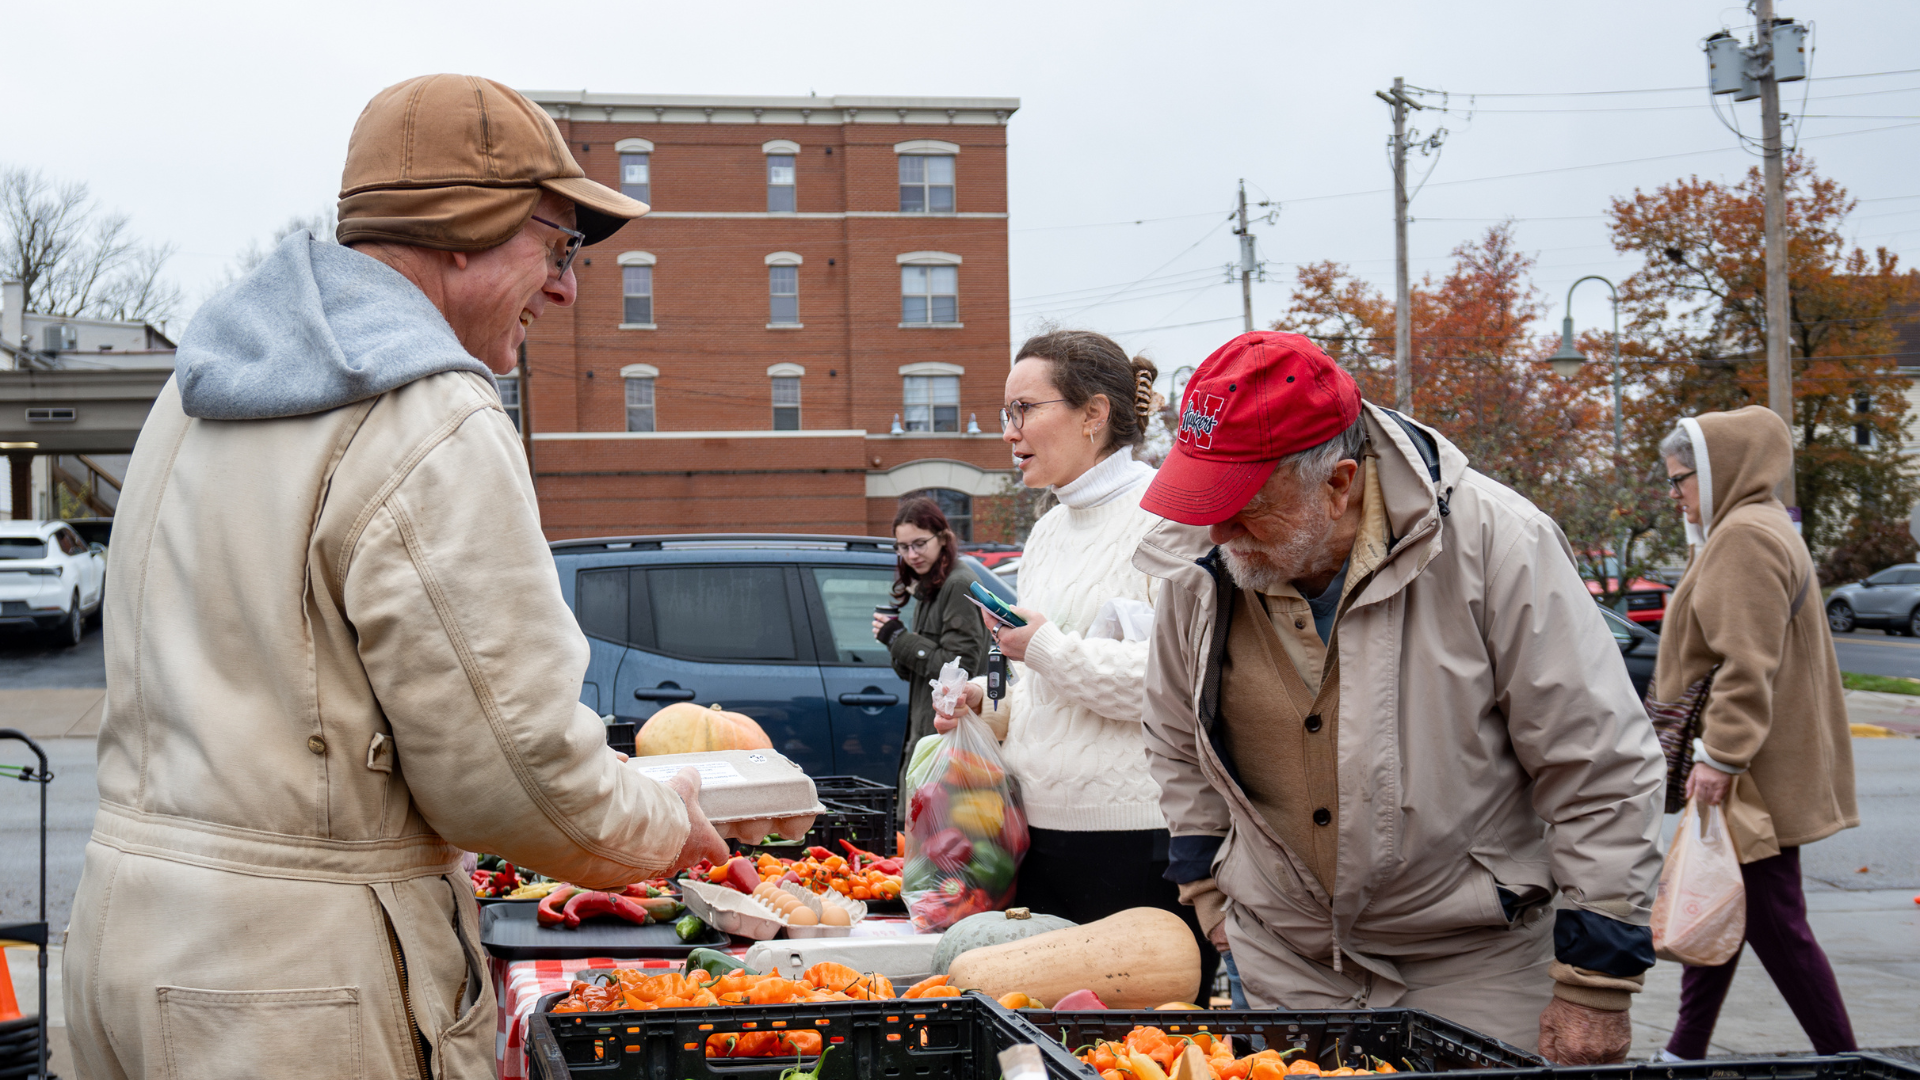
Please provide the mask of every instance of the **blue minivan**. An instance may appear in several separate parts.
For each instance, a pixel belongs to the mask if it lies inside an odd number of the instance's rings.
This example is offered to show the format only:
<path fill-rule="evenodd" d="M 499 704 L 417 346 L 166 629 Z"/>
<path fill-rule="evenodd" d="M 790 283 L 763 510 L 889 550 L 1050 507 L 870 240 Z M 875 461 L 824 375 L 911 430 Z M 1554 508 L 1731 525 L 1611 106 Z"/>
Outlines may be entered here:
<path fill-rule="evenodd" d="M 908 685 L 892 671 L 888 651 L 872 637 L 874 607 L 889 603 L 896 562 L 889 539 L 839 536 L 730 534 L 645 536 L 564 540 L 550 543 L 564 595 L 591 644 L 591 658 L 580 699 L 599 714 L 638 724 L 672 701 L 714 704 L 757 720 L 778 750 L 813 776 L 855 775 L 890 785 L 896 782 L 907 721 Z M 986 586 L 1012 603 L 1014 593 L 975 560 L 962 556 Z M 911 626 L 911 603 L 901 616 Z"/>

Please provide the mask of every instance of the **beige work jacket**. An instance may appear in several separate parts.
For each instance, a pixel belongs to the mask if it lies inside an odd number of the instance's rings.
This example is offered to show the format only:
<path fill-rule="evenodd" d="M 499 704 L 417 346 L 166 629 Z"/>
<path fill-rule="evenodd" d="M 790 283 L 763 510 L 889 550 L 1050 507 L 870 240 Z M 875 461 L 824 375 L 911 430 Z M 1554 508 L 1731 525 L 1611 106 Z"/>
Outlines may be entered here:
<path fill-rule="evenodd" d="M 432 1077 L 493 1076 L 495 1010 L 470 887 L 458 870 L 461 849 L 485 851 L 584 886 L 618 886 L 662 871 L 683 847 L 689 824 L 678 796 L 619 764 L 595 715 L 577 701 L 589 649 L 562 597 L 517 435 L 484 375 L 447 371 L 335 410 L 282 419 L 221 421 L 188 418 L 172 381 L 157 400 L 132 459 L 112 545 L 105 613 L 108 705 L 99 742 L 99 810 L 75 906 L 65 960 L 66 1016 L 82 1076 L 416 1076 L 425 1057 Z"/>
<path fill-rule="evenodd" d="M 1556 525 L 1517 493 L 1472 470 L 1456 446 L 1432 434 L 1440 479 L 1434 481 L 1407 431 L 1381 409 L 1365 406 L 1391 540 L 1389 552 L 1348 600 L 1337 631 L 1340 714 L 1334 885 L 1329 893 L 1253 807 L 1227 765 L 1218 730 L 1222 579 L 1211 570 L 1207 530 L 1166 522 L 1147 534 L 1134 565 L 1164 580 L 1145 685 L 1146 744 L 1173 837 L 1225 837 L 1211 863 L 1238 968 L 1251 987 L 1272 986 L 1282 965 L 1261 959 L 1284 951 L 1341 969 L 1356 964 L 1375 975 L 1374 1006 L 1390 1006 L 1404 988 L 1392 958 L 1471 948 L 1519 924 L 1538 925 L 1537 907 L 1554 896 L 1620 921 L 1646 926 L 1657 871 L 1664 761 L 1605 624 Z M 1508 923 L 1499 887 L 1535 908 Z"/>

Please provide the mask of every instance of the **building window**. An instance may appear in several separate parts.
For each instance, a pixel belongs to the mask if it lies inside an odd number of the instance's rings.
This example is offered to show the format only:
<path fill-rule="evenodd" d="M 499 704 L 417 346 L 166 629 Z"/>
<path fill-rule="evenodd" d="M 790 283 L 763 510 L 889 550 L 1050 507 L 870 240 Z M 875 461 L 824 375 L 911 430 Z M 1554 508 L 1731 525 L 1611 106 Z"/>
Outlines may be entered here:
<path fill-rule="evenodd" d="M 904 394 L 903 427 L 908 432 L 958 432 L 959 377 L 947 375 L 935 376 L 904 376 Z"/>
<path fill-rule="evenodd" d="M 898 159 L 900 202 L 900 212 L 915 212 L 950 213 L 954 211 L 954 191 L 955 157 L 945 155 L 918 155 L 902 154 Z"/>
<path fill-rule="evenodd" d="M 650 203 L 650 153 L 623 153 L 619 155 L 620 177 L 620 189 L 623 194 L 640 201 Z"/>
<path fill-rule="evenodd" d="M 628 377 L 624 379 L 625 388 L 626 430 L 630 432 L 652 432 L 656 430 L 655 407 L 655 379 L 651 377 Z"/>
<path fill-rule="evenodd" d="M 928 488 L 908 493 L 903 499 L 925 497 L 934 500 L 948 520 L 950 526 L 958 539 L 964 542 L 971 542 L 971 496 L 966 493 L 952 489 Z"/>
<path fill-rule="evenodd" d="M 1853 395 L 1854 410 L 1856 417 L 1854 428 L 1854 442 L 1857 447 L 1870 449 L 1875 445 L 1872 424 L 1865 419 L 1871 411 L 1872 403 L 1872 396 L 1870 392 L 1860 391 Z"/>
<path fill-rule="evenodd" d="M 770 154 L 766 156 L 767 172 L 767 209 L 771 212 L 793 212 L 796 208 L 795 181 L 795 156 L 788 154 Z"/>
<path fill-rule="evenodd" d="M 496 376 L 496 383 L 503 408 L 518 431 L 521 426 L 521 405 L 519 380 L 517 375 L 507 375 L 505 376 Z"/>
<path fill-rule="evenodd" d="M 772 378 L 773 430 L 800 430 L 801 379 L 797 376 L 777 376 Z"/>
<path fill-rule="evenodd" d="M 782 325 L 799 324 L 798 304 L 797 265 L 774 265 L 769 267 L 770 311 L 768 323 Z"/>
<path fill-rule="evenodd" d="M 937 324 L 958 322 L 957 307 L 957 267 L 949 265 L 902 265 L 902 321 L 906 323 Z"/>
<path fill-rule="evenodd" d="M 628 265 L 622 267 L 623 291 L 623 324 L 653 324 L 653 266 Z"/>

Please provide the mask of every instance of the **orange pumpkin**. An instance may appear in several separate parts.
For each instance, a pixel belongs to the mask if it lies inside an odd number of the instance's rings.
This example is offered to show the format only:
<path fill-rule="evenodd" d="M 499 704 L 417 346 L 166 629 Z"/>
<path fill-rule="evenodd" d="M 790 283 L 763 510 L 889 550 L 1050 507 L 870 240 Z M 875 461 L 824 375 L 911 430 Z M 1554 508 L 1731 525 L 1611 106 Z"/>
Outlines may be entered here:
<path fill-rule="evenodd" d="M 706 708 L 685 702 L 669 704 L 652 715 L 640 729 L 635 739 L 635 757 L 725 750 L 772 749 L 771 741 L 757 723 L 745 715 L 724 711 L 718 703 Z"/>

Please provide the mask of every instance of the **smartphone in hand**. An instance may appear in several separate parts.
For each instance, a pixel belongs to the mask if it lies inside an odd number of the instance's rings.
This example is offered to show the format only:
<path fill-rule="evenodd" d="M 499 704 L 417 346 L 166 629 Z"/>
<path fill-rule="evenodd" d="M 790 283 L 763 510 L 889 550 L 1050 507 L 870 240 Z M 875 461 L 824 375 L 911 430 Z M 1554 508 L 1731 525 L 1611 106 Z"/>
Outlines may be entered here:
<path fill-rule="evenodd" d="M 1021 627 L 1027 625 L 1026 620 L 1014 613 L 1005 601 L 976 581 L 969 584 L 968 591 L 970 599 L 991 617 L 1007 627 Z"/>

